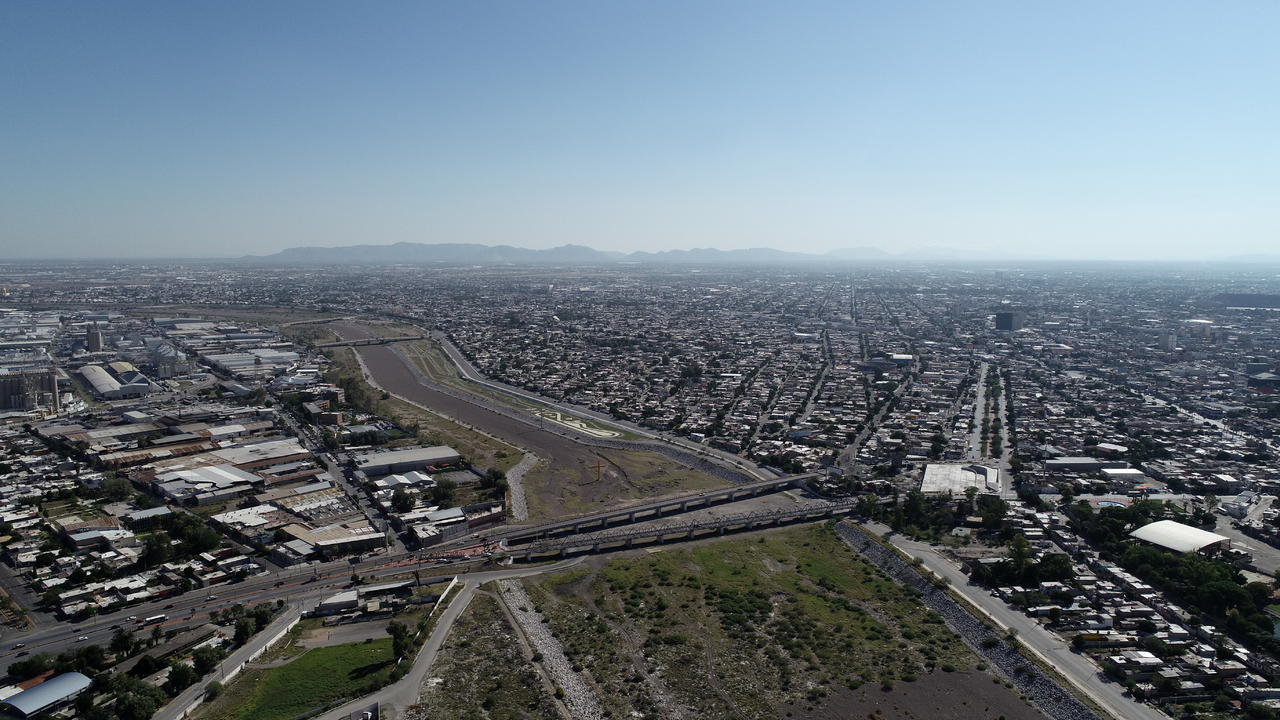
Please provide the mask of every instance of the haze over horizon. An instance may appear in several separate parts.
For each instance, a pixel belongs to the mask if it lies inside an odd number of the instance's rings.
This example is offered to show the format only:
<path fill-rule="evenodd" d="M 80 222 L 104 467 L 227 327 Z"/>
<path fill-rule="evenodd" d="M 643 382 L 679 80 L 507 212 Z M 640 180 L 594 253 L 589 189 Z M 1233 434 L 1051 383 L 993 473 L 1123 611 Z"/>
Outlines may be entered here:
<path fill-rule="evenodd" d="M 569 243 L 616 251 L 764 247 L 815 253 L 857 246 L 899 253 L 933 246 L 1020 257 L 1189 260 L 1276 253 L 1280 243 L 1280 100 L 1273 91 L 1280 52 L 1272 37 L 1280 6 L 1259 2 L 1218 5 L 1084 2 L 1054 7 L 1011 2 L 870 4 L 831 1 L 747 6 L 739 3 L 364 5 L 290 1 L 270 4 L 8 3 L 0 7 L 0 99 L 7 111 L 0 141 L 0 257 L 234 257 L 295 247 L 418 242 L 552 247 Z"/>

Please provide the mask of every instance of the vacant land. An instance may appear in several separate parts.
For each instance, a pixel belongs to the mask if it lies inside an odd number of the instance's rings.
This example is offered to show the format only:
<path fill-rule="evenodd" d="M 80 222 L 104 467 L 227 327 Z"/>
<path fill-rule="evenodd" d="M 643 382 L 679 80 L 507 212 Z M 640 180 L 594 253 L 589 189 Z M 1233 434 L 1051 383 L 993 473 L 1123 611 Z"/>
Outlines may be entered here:
<path fill-rule="evenodd" d="M 45 517 L 54 520 L 66 518 L 78 517 L 83 520 L 105 517 L 106 513 L 100 508 L 94 505 L 83 503 L 78 499 L 73 498 L 68 500 L 49 501 L 41 504 L 40 508 Z"/>
<path fill-rule="evenodd" d="M 932 672 L 911 683 L 899 683 L 892 689 L 866 685 L 854 691 L 844 687 L 834 689 L 829 697 L 819 705 L 803 704 L 787 708 L 785 713 L 793 720 L 844 720 L 848 718 L 875 720 L 1011 720 L 1044 720 L 1044 716 L 1013 693 L 993 684 L 991 676 L 981 671 Z"/>
<path fill-rule="evenodd" d="M 524 477 L 531 520 L 553 518 L 597 510 L 622 500 L 637 500 L 725 485 L 723 481 L 684 466 L 656 452 L 608 449 L 580 444 L 565 437 L 421 384 L 404 358 L 389 346 L 364 346 L 356 349 L 379 385 L 438 413 L 439 423 L 456 419 L 452 426 L 466 430 L 461 423 L 478 428 L 510 445 L 530 450 L 543 460 Z M 464 445 L 466 438 L 462 434 L 448 435 L 441 429 L 439 439 L 458 448 L 480 470 L 488 467 L 477 440 L 475 452 L 470 454 Z M 347 348 L 333 354 L 339 371 L 359 374 Z M 379 407 L 391 413 L 425 412 L 392 397 Z M 367 333 L 346 323 L 333 325 L 344 336 L 353 337 Z M 505 470 L 520 459 L 508 452 L 506 465 L 494 465 Z M 448 441 L 449 436 L 461 438 L 457 444 Z M 492 438 L 477 432 L 492 444 Z M 429 426 L 419 425 L 420 432 Z M 496 448 L 490 457 L 496 459 Z"/>
<path fill-rule="evenodd" d="M 455 718 L 522 719 L 557 717 L 553 700 L 532 662 L 525 656 L 518 638 L 495 598 L 485 593 L 479 593 L 453 627 L 424 685 L 420 705 L 410 710 L 408 716 L 416 720 L 451 720 Z"/>
<path fill-rule="evenodd" d="M 385 683 L 392 667 L 392 646 L 390 637 L 373 641 L 312 649 L 287 663 L 267 670 L 246 670 L 231 684 L 217 700 L 201 707 L 195 715 L 203 720 L 286 720 L 344 698 L 352 698 L 372 691 Z"/>
<path fill-rule="evenodd" d="M 655 453 L 623 450 L 586 448 L 590 452 L 580 454 L 566 462 L 540 462 L 525 475 L 525 486 L 531 519 L 549 519 L 604 510 L 628 502 L 725 486 L 725 482 L 699 471 L 687 468 Z"/>
<path fill-rule="evenodd" d="M 279 327 L 281 334 L 295 342 L 311 345 L 317 345 L 341 341 L 339 337 L 326 325 L 314 324 L 297 324 L 295 325 L 283 326 Z"/>
<path fill-rule="evenodd" d="M 586 674 L 612 717 L 683 718 L 778 718 L 785 715 L 830 718 L 864 718 L 877 710 L 884 717 L 1037 717 L 1036 713 L 989 675 L 978 670 L 978 659 L 936 614 L 924 607 L 911 591 L 896 584 L 841 544 L 827 525 L 814 525 L 742 540 L 723 541 L 613 561 L 524 584 L 578 671 Z M 914 706 L 907 701 L 916 682 L 923 688 L 966 686 L 966 694 L 947 715 L 934 712 L 935 692 Z M 911 714 L 895 713 L 891 698 Z"/>

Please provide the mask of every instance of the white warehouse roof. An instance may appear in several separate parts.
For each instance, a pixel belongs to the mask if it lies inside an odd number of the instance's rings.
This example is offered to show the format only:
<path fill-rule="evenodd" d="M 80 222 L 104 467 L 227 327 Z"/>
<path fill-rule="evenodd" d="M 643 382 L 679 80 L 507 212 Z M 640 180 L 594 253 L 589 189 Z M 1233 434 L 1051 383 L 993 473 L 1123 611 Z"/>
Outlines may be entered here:
<path fill-rule="evenodd" d="M 944 494 L 949 492 L 956 496 L 963 495 L 967 487 L 975 487 L 981 493 L 999 493 L 1001 489 L 1000 471 L 996 468 L 977 464 L 959 464 L 931 463 L 926 466 L 921 485 L 921 492 L 928 494 Z"/>
<path fill-rule="evenodd" d="M 94 392 L 102 397 L 121 390 L 121 384 L 99 365 L 86 365 L 77 372 L 92 386 Z"/>
<path fill-rule="evenodd" d="M 1230 540 L 1224 536 L 1170 520 L 1160 520 L 1146 525 L 1131 532 L 1130 536 L 1179 553 L 1194 552 L 1224 541 L 1229 544 Z"/>
<path fill-rule="evenodd" d="M 15 710 L 24 717 L 30 717 L 70 699 L 87 689 L 91 684 L 89 677 L 77 672 L 70 672 L 55 676 L 44 682 L 14 695 L 7 699 L 5 704 Z"/>

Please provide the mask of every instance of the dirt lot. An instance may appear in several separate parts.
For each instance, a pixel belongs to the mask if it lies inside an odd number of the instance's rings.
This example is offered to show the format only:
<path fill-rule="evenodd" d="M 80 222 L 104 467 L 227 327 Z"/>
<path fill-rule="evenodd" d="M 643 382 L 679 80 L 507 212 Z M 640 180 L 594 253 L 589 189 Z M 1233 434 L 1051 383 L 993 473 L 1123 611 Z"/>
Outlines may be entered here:
<path fill-rule="evenodd" d="M 409 709 L 405 720 L 427 720 L 465 718 L 549 719 L 559 717 L 551 691 L 530 660 L 495 599 L 484 592 L 477 595 L 452 630 L 422 688 L 421 703 Z"/>
<path fill-rule="evenodd" d="M 299 644 L 305 647 L 310 648 L 359 642 L 369 639 L 379 639 L 388 637 L 386 629 L 390 621 L 385 619 L 367 622 L 352 623 L 327 627 L 321 626 L 304 632 L 299 639 Z"/>
<path fill-rule="evenodd" d="M 722 481 L 651 452 L 597 448 L 581 445 L 566 438 L 420 384 L 410 368 L 391 346 L 381 345 L 356 348 L 378 385 L 445 416 L 480 429 L 512 445 L 531 451 L 543 460 L 524 477 L 531 519 L 554 518 L 616 506 L 622 502 L 702 489 L 723 485 Z M 334 330 L 346 338 L 370 337 L 374 334 L 359 324 L 333 323 Z"/>
<path fill-rule="evenodd" d="M 879 685 L 865 685 L 856 690 L 840 687 L 818 705 L 801 704 L 785 708 L 785 716 L 794 720 L 994 720 L 1001 717 L 1010 720 L 1044 720 L 1045 716 L 1019 699 L 1014 693 L 985 673 L 970 671 L 944 672 L 936 671 L 909 682 L 896 683 L 892 690 L 885 690 Z"/>
<path fill-rule="evenodd" d="M 608 560 L 591 560 L 567 572 L 524 582 L 530 596 L 572 663 L 588 676 L 603 704 L 616 717 L 769 719 L 795 717 L 831 720 L 838 718 L 1037 718 L 1038 714 L 980 666 L 979 658 L 908 590 L 896 584 L 840 544 L 826 523 L 695 544 Z"/>

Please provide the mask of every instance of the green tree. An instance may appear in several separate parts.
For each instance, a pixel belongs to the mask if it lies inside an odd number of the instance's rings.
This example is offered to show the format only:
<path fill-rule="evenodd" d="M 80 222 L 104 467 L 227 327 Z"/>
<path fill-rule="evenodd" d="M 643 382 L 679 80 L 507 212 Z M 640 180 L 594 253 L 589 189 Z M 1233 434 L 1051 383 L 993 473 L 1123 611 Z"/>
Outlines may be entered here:
<path fill-rule="evenodd" d="M 387 631 L 393 640 L 393 654 L 397 659 L 405 657 L 410 652 L 412 643 L 410 633 L 410 629 L 405 625 L 397 621 L 392 620 L 387 627 Z"/>
<path fill-rule="evenodd" d="M 1012 562 L 1014 571 L 1019 578 L 1023 577 L 1029 565 L 1031 555 L 1030 546 L 1024 535 L 1020 533 L 1014 537 L 1010 543 L 1010 551 L 1009 555 Z"/>
<path fill-rule="evenodd" d="M 54 657 L 48 653 L 38 653 L 22 660 L 16 661 L 9 666 L 8 671 L 13 678 L 23 679 L 33 677 L 52 669 L 54 664 Z"/>
<path fill-rule="evenodd" d="M 143 654 L 134 665 L 134 673 L 140 676 L 147 676 L 158 671 L 164 665 L 151 654 Z"/>
<path fill-rule="evenodd" d="M 206 645 L 201 647 L 194 651 L 192 656 L 193 666 L 197 674 L 201 676 L 206 675 L 215 669 L 223 658 L 224 654 L 220 648 Z"/>
<path fill-rule="evenodd" d="M 127 657 L 132 654 L 134 646 L 134 635 L 129 631 L 122 628 L 116 630 L 113 634 L 109 646 L 110 651 L 120 657 Z"/>
<path fill-rule="evenodd" d="M 269 625 L 274 614 L 273 607 L 267 603 L 260 603 L 252 608 L 248 614 L 254 621 L 257 631 L 261 631 Z"/>
<path fill-rule="evenodd" d="M 256 624 L 252 618 L 246 617 L 240 617 L 235 624 L 235 628 L 234 641 L 236 645 L 244 645 L 256 631 Z"/>
<path fill-rule="evenodd" d="M 103 480 L 100 487 L 106 497 L 113 501 L 121 501 L 126 500 L 133 496 L 133 488 L 128 480 L 117 476 L 113 476 Z"/>
<path fill-rule="evenodd" d="M 175 696 L 183 690 L 196 682 L 199 678 L 195 669 L 189 665 L 182 662 L 171 667 L 165 684 L 166 690 L 171 696 Z"/>
<path fill-rule="evenodd" d="M 456 483 L 448 479 L 441 479 L 432 489 L 431 493 L 433 503 L 442 507 L 448 507 L 453 505 L 455 497 Z"/>
<path fill-rule="evenodd" d="M 403 488 L 397 488 L 393 493 L 391 499 L 392 508 L 398 513 L 402 514 L 410 512 L 413 508 L 415 504 L 414 498 Z"/>
<path fill-rule="evenodd" d="M 146 535 L 143 539 L 144 547 L 138 561 L 145 567 L 154 567 L 168 561 L 172 556 L 172 539 L 164 530 Z"/>
<path fill-rule="evenodd" d="M 481 477 L 480 486 L 485 489 L 491 489 L 497 487 L 501 481 L 505 480 L 505 473 L 497 468 L 491 468 Z"/>
<path fill-rule="evenodd" d="M 149 720 L 160 707 L 160 703 L 147 695 L 138 693 L 129 692 L 121 694 L 117 694 L 115 706 L 116 712 L 120 720 Z"/>

